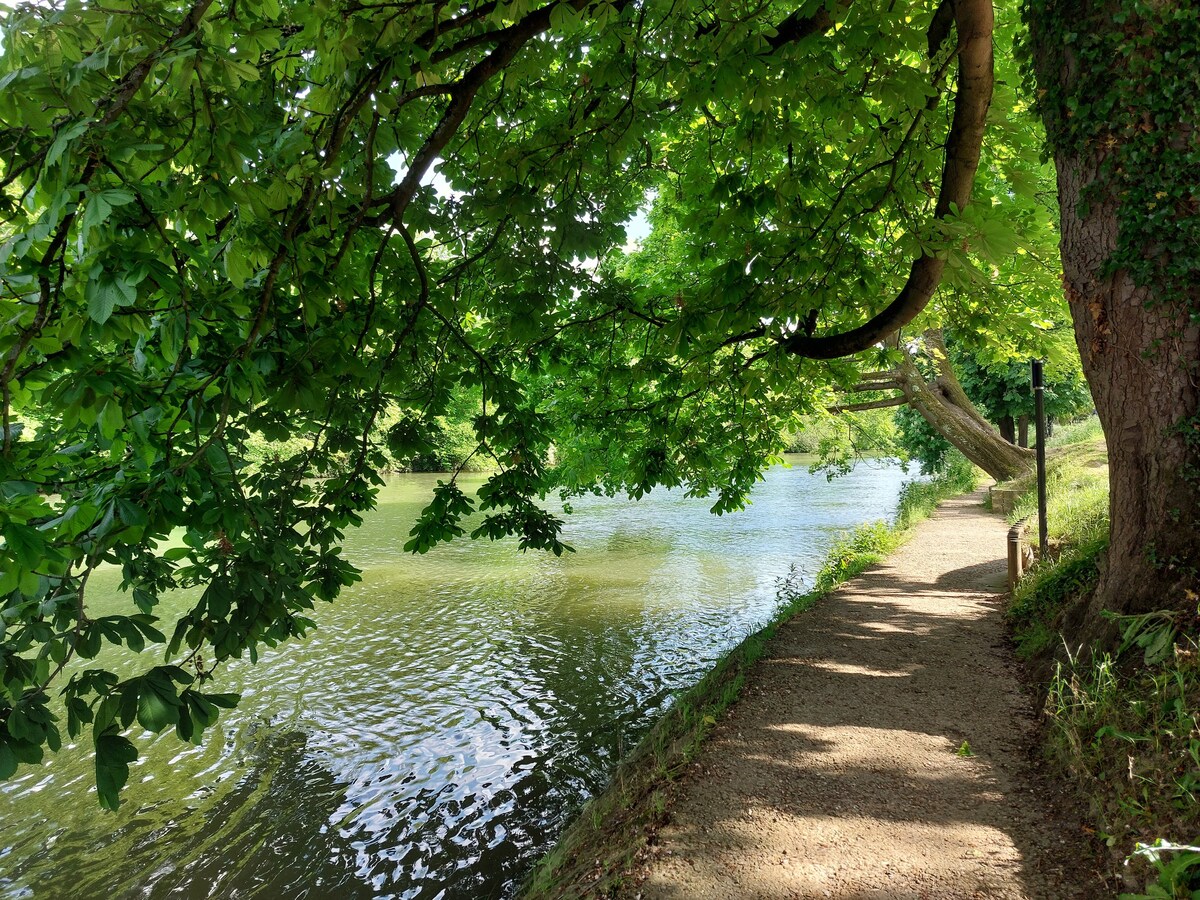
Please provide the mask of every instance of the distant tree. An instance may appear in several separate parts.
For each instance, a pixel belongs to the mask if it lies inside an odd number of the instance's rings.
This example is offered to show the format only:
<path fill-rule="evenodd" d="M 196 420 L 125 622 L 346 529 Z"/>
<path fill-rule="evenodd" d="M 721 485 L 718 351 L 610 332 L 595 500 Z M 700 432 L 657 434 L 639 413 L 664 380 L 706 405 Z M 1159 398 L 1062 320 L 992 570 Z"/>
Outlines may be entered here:
<path fill-rule="evenodd" d="M 959 343 L 950 342 L 946 357 L 968 402 L 1000 428 L 1000 433 L 1010 443 L 1025 447 L 1029 444 L 1017 442 L 1015 429 L 1005 437 L 1003 420 L 1007 417 L 1014 426 L 1014 419 L 1021 417 L 1032 419 L 1034 408 L 1029 362 L 1010 361 L 999 363 L 984 363 Z M 946 454 L 953 444 L 915 408 L 897 409 L 898 445 L 927 472 L 941 471 L 945 464 Z M 1067 420 L 1077 417 L 1091 408 L 1090 396 L 1078 371 L 1077 361 L 1068 356 L 1060 358 L 1047 367 L 1045 398 L 1047 415 Z M 1031 464 L 1031 454 L 1021 456 L 1025 472 Z M 994 478 L 1004 474 L 992 471 Z"/>
<path fill-rule="evenodd" d="M 1028 435 L 1035 413 L 1031 369 L 1028 361 L 1010 361 L 1003 363 L 982 363 L 971 355 L 955 353 L 952 348 L 951 355 L 967 396 L 983 411 L 990 421 L 995 422 L 1006 439 L 1023 447 L 1030 447 Z M 1092 401 L 1085 382 L 1077 366 L 1059 367 L 1052 365 L 1046 368 L 1044 398 L 1046 415 L 1049 421 L 1067 421 L 1080 417 L 1092 409 Z"/>

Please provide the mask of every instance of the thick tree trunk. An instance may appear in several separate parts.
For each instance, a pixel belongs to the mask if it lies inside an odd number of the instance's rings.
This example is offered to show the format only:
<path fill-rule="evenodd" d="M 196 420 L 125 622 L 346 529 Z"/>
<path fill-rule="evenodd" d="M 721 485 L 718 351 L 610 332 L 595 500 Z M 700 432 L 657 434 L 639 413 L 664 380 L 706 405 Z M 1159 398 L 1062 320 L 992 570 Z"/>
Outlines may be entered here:
<path fill-rule="evenodd" d="M 1123 271 L 1102 278 L 1103 265 L 1115 246 L 1118 228 L 1115 203 L 1091 203 L 1086 216 L 1080 215 L 1080 197 L 1096 179 L 1097 163 L 1068 155 L 1056 159 L 1061 209 L 1064 280 L 1085 372 L 1108 443 L 1110 474 L 1110 549 L 1090 615 L 1093 620 L 1103 609 L 1125 614 L 1197 605 L 1184 594 L 1200 566 L 1200 443 L 1195 432 L 1186 434 L 1186 419 L 1195 422 L 1200 400 L 1196 377 L 1200 355 L 1200 327 L 1155 298 L 1154 288 L 1137 287 Z"/>
<path fill-rule="evenodd" d="M 1017 443 L 1021 448 L 1029 448 L 1029 417 L 1026 415 L 1021 415 L 1018 419 L 1018 438 Z"/>
<path fill-rule="evenodd" d="M 931 329 L 924 333 L 924 349 L 934 364 L 937 375 L 930 381 L 921 374 L 914 358 L 905 350 L 905 360 L 896 371 L 896 379 L 911 407 L 918 411 L 935 430 L 966 457 L 998 481 L 1004 481 L 1026 474 L 1033 466 L 1033 454 L 1006 441 L 976 409 L 967 397 L 951 367 L 940 329 Z"/>
<path fill-rule="evenodd" d="M 1196 154 L 1200 105 L 1193 67 L 1183 62 L 1195 40 L 1195 28 L 1171 19 L 1182 6 L 1174 3 L 1137 5 L 1120 0 L 1033 0 L 1028 10 L 1042 113 L 1057 169 L 1064 282 L 1084 369 L 1109 446 L 1111 539 L 1097 594 L 1076 624 L 1083 639 L 1106 636 L 1100 612 L 1135 613 L 1166 608 L 1195 612 L 1200 552 L 1200 268 L 1198 249 L 1200 161 Z"/>

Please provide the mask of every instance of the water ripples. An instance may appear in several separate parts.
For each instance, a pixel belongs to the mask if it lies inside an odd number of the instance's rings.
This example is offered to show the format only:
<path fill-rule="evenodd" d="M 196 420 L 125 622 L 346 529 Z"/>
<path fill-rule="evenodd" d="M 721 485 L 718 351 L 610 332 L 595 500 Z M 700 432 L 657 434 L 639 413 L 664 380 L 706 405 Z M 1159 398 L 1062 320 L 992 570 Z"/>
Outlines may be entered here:
<path fill-rule="evenodd" d="M 861 468 L 832 486 L 800 469 L 772 470 L 747 513 L 711 517 L 706 503 L 659 491 L 639 504 L 584 497 L 568 522 L 568 540 L 581 552 L 565 558 L 517 553 L 511 544 L 458 543 L 417 558 L 402 554 L 403 539 L 434 479 L 404 475 L 384 489 L 379 510 L 349 540 L 347 555 L 365 570 L 365 578 L 334 605 L 317 611 L 321 627 L 309 641 L 274 650 L 256 667 L 235 663 L 224 672 L 222 689 L 243 691 L 244 701 L 200 747 L 182 747 L 172 736 L 144 737 L 121 811 L 104 815 L 96 808 L 86 743 L 0 787 L 6 829 L 0 852 L 0 892 L 4 897 L 141 898 L 478 898 L 506 896 L 581 802 L 602 787 L 612 769 L 681 689 L 695 682 L 720 655 L 773 613 L 774 581 L 794 562 L 814 567 L 836 530 L 892 512 L 902 476 L 894 469 Z"/>

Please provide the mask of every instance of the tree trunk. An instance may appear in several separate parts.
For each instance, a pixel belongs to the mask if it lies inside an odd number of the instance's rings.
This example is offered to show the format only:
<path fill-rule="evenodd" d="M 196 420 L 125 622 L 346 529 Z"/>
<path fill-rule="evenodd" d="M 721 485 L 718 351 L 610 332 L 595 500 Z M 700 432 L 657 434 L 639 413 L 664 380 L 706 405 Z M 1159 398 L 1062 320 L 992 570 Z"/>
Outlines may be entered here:
<path fill-rule="evenodd" d="M 1086 374 L 1109 448 L 1111 539 L 1098 590 L 1075 624 L 1083 640 L 1109 636 L 1100 612 L 1135 613 L 1167 608 L 1193 612 L 1200 555 L 1200 293 L 1196 245 L 1200 160 L 1195 151 L 1200 104 L 1192 67 L 1179 57 L 1179 41 L 1195 40 L 1170 22 L 1179 4 L 1130 5 L 1123 0 L 1033 0 L 1028 10 L 1043 117 L 1057 170 L 1064 283 Z M 1137 53 L 1118 52 L 1136 45 Z"/>
<path fill-rule="evenodd" d="M 1025 448 L 1029 448 L 1029 418 L 1026 414 L 1018 417 L 1018 438 L 1017 442 L 1020 447 Z"/>
<path fill-rule="evenodd" d="M 1004 416 L 999 419 L 998 425 L 1000 434 L 1003 438 L 1010 443 L 1016 443 L 1015 419 L 1011 416 Z"/>
<path fill-rule="evenodd" d="M 1079 197 L 1095 180 L 1096 162 L 1074 157 L 1056 158 L 1061 209 L 1064 280 L 1083 365 L 1108 444 L 1110 481 L 1110 547 L 1090 616 L 1094 620 L 1102 610 L 1130 613 L 1197 605 L 1183 591 L 1200 565 L 1200 493 L 1197 489 L 1200 455 L 1195 422 L 1198 408 L 1197 370 L 1200 329 L 1157 302 L 1153 288 L 1137 287 L 1122 271 L 1102 278 L 1102 266 L 1115 245 L 1118 228 L 1115 203 L 1093 203 L 1085 216 L 1079 214 Z M 1193 424 L 1190 436 L 1180 425 L 1190 418 Z"/>
<path fill-rule="evenodd" d="M 951 367 L 940 329 L 931 329 L 924 333 L 924 349 L 935 365 L 936 376 L 928 381 L 921 373 L 912 355 L 906 349 L 904 362 L 897 369 L 897 381 L 911 407 L 917 410 L 936 431 L 971 461 L 998 481 L 1005 481 L 1030 472 L 1034 461 L 1033 454 L 1006 441 L 976 409 L 967 397 Z"/>

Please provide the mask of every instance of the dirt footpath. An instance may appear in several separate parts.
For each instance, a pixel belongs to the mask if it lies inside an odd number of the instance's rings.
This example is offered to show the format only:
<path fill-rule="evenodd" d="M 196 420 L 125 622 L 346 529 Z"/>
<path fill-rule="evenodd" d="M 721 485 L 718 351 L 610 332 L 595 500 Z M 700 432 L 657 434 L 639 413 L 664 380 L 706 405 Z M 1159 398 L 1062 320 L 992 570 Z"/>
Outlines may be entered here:
<path fill-rule="evenodd" d="M 751 675 L 742 698 L 722 721 L 686 778 L 642 883 L 629 896 L 683 900 L 746 898 L 1098 898 L 1114 895 L 1099 881 L 1078 818 L 1051 783 L 1041 780 L 1033 744 L 1032 699 L 1020 684 L 1001 618 L 1005 573 L 1005 523 L 982 508 L 982 492 L 946 502 L 897 553 L 782 628 Z"/>

